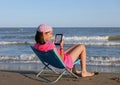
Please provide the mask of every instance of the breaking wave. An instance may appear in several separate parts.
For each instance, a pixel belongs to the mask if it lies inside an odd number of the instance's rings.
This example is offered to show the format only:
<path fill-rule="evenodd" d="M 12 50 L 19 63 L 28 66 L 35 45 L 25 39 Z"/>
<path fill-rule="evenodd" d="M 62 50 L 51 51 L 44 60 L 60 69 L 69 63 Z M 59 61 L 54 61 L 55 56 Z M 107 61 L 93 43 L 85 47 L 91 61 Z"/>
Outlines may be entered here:
<path fill-rule="evenodd" d="M 96 65 L 109 66 L 120 66 L 120 57 L 115 57 L 101 56 L 92 56 L 94 57 L 89 57 L 89 61 L 91 61 L 86 64 L 90 65 Z"/>
<path fill-rule="evenodd" d="M 20 42 L 14 41 L 16 42 L 8 41 L 2 41 L 1 43 L 0 41 L 0 45 L 8 45 L 21 44 L 33 44 L 35 42 L 25 42 L 27 41 L 23 42 L 18 41 Z"/>
<path fill-rule="evenodd" d="M 23 55 L 15 56 L 0 56 L 0 63 L 32 63 L 30 62 L 34 63 L 32 62 L 37 63 L 41 63 L 38 58 L 35 54 L 21 54 Z M 90 57 L 91 56 L 87 57 L 87 65 L 94 65 L 109 66 L 120 66 L 120 57 L 115 57 L 101 56 L 94 56 Z"/>
<path fill-rule="evenodd" d="M 75 36 L 69 37 L 71 36 L 66 36 L 65 38 L 64 36 L 65 44 L 78 44 L 93 45 L 97 45 L 112 46 L 120 46 L 120 36 Z M 20 40 L 6 41 L 2 41 L 1 39 L 0 44 L 1 45 L 6 45 L 9 44 L 7 45 L 16 44 L 34 44 L 34 42 L 35 44 L 34 39 L 30 41 L 25 41 L 27 40 L 20 39 Z M 31 35 L 30 37 L 32 37 Z"/>

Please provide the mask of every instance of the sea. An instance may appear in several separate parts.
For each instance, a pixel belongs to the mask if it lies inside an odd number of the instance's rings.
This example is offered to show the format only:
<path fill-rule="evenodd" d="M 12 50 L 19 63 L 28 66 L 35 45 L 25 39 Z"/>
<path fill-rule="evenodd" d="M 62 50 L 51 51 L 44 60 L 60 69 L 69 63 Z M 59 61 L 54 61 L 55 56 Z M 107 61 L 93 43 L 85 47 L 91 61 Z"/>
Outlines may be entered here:
<path fill-rule="evenodd" d="M 63 34 L 64 36 L 65 46 L 64 44 L 64 49 L 66 49 L 71 46 L 75 44 L 83 44 L 86 46 L 87 56 L 87 70 L 91 71 L 95 71 L 103 73 L 120 73 L 120 27 L 53 27 L 53 36 L 51 40 L 52 41 L 54 40 L 55 36 L 55 34 Z M 41 62 L 40 62 L 38 58 L 32 50 L 30 46 L 33 46 L 35 42 L 35 40 L 34 39 L 37 27 L 0 27 L 0 70 L 17 71 L 39 71 L 43 66 Z M 77 66 L 76 64 L 76 69 L 81 70 L 81 68 L 79 64 Z"/>

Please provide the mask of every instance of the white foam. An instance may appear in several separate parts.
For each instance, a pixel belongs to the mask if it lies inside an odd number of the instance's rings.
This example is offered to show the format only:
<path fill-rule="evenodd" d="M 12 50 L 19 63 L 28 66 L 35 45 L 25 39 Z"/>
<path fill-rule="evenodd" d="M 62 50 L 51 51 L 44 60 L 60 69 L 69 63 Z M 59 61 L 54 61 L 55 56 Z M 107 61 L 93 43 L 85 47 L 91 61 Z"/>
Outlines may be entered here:
<path fill-rule="evenodd" d="M 2 41 L 1 40 L 0 45 L 6 45 L 19 44 L 33 44 L 35 42 L 16 42 L 10 41 L 12 42 L 6 41 Z"/>
<path fill-rule="evenodd" d="M 0 60 L 8 61 L 6 60 L 10 61 L 8 60 L 12 60 L 15 61 L 13 60 L 19 61 L 23 61 L 27 60 L 28 61 L 37 60 L 36 57 L 36 55 L 34 54 L 21 54 L 23 55 L 10 56 L 4 55 L 6 56 L 0 56 Z"/>
<path fill-rule="evenodd" d="M 90 60 L 86 63 L 89 65 L 96 65 L 109 66 L 120 66 L 120 57 L 115 57 L 101 56 L 102 57 L 98 56 L 93 56 L 95 57 L 91 57 L 87 58 Z M 89 61 L 90 61 L 90 62 L 89 63 Z"/>
<path fill-rule="evenodd" d="M 15 56 L 0 56 L 0 63 L 7 63 L 5 62 L 10 63 L 41 63 L 37 56 L 34 54 L 21 54 L 23 55 Z M 87 65 L 95 65 L 110 66 L 120 66 L 120 57 L 115 57 L 101 56 L 93 56 L 91 57 L 87 57 Z"/>
<path fill-rule="evenodd" d="M 70 37 L 64 37 L 65 40 L 78 40 L 76 41 L 81 40 L 108 40 L 109 36 L 74 36 Z"/>
<path fill-rule="evenodd" d="M 104 46 L 120 46 L 120 42 L 116 41 L 110 41 L 108 40 L 109 36 L 75 36 L 69 37 L 71 36 L 67 37 L 64 37 L 65 44 L 79 44 L 92 45 L 96 45 L 101 46 L 99 45 Z M 34 41 L 30 41 L 32 42 L 26 41 L 17 41 L 19 42 L 11 41 L 12 42 L 8 41 L 0 41 L 0 45 L 4 45 L 19 44 L 33 44 L 36 42 Z M 53 37 L 52 38 L 53 40 Z"/>

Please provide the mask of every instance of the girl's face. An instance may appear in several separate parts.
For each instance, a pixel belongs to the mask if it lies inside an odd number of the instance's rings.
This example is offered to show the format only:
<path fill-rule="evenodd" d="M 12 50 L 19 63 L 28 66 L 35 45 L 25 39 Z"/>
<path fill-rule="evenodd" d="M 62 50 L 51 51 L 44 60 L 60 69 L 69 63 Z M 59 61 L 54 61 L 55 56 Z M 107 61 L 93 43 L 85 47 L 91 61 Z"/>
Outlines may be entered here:
<path fill-rule="evenodd" d="M 52 37 L 52 31 L 47 32 L 43 33 L 44 40 L 46 41 L 50 41 L 50 40 Z"/>

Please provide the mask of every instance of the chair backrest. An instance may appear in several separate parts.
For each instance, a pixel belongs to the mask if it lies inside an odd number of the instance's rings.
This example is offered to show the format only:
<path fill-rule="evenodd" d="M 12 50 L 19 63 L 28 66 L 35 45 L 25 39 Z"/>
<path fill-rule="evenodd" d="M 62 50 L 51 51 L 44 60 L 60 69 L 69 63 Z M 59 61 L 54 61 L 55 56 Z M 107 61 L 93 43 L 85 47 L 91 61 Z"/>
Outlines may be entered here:
<path fill-rule="evenodd" d="M 31 47 L 34 52 L 38 57 L 41 61 L 42 62 L 48 63 L 50 65 L 57 68 L 65 68 L 65 66 L 60 57 L 55 50 L 50 50 L 46 52 L 43 52 L 36 49 L 32 46 Z"/>

